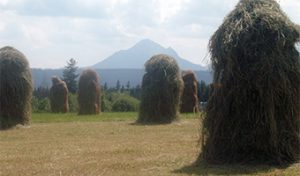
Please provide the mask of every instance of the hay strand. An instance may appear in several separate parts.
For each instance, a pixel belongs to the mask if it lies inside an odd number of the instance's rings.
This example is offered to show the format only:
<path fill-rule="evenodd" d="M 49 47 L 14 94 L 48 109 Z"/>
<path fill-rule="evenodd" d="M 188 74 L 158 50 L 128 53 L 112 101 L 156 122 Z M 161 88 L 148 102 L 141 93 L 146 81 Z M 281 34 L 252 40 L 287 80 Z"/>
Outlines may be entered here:
<path fill-rule="evenodd" d="M 52 86 L 50 89 L 50 99 L 51 111 L 55 113 L 64 113 L 68 112 L 69 108 L 68 101 L 68 89 L 66 83 L 57 77 L 55 76 L 53 77 L 52 78 Z"/>
<path fill-rule="evenodd" d="M 32 85 L 32 78 L 31 73 L 28 62 L 25 56 L 19 51 L 12 47 L 4 47 L 0 49 L 0 129 L 5 129 L 10 128 L 18 124 L 24 125 L 28 125 L 30 123 L 31 115 L 31 111 Z"/>
<path fill-rule="evenodd" d="M 236 7 L 225 19 L 223 23 L 211 38 L 210 43 L 211 60 L 214 74 L 214 89 L 207 105 L 207 115 L 204 123 L 206 140 L 203 146 L 203 151 L 199 158 L 211 163 L 243 163 L 284 164 L 299 161 L 300 151 L 300 140 L 299 136 L 300 126 L 300 67 L 299 54 L 294 46 L 299 39 L 299 32 L 296 27 L 281 10 L 276 1 L 272 0 L 241 0 Z"/>
<path fill-rule="evenodd" d="M 193 71 L 189 70 L 187 71 L 183 71 L 182 74 L 184 85 L 183 93 L 181 97 L 181 110 L 179 110 L 183 113 L 188 113 L 192 112 L 196 113 L 199 112 L 199 108 L 198 93 L 197 79 L 195 74 Z"/>
<path fill-rule="evenodd" d="M 101 110 L 100 101 L 100 86 L 99 77 L 95 70 L 89 69 L 85 69 L 82 73 L 79 79 L 78 93 L 79 115 L 99 114 Z"/>
<path fill-rule="evenodd" d="M 156 55 L 150 58 L 145 64 L 146 73 L 143 78 L 142 85 L 141 101 L 139 113 L 139 117 L 137 122 L 142 123 L 170 123 L 178 117 L 179 109 L 180 97 L 182 90 L 183 86 L 183 82 L 181 77 L 180 70 L 175 59 L 167 55 L 160 54 L 162 55 Z"/>

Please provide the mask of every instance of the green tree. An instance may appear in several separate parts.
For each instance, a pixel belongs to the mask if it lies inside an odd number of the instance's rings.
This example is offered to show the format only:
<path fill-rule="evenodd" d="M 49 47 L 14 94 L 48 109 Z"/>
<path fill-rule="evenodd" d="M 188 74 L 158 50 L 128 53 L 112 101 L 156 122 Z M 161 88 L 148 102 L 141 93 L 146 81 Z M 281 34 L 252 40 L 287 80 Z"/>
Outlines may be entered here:
<path fill-rule="evenodd" d="M 135 86 L 137 87 L 132 87 L 129 92 L 130 96 L 131 96 L 139 100 L 140 100 L 141 96 L 141 86 L 139 85 Z"/>
<path fill-rule="evenodd" d="M 71 58 L 68 62 L 67 60 L 67 65 L 66 65 L 64 70 L 63 71 L 63 76 L 62 80 L 66 82 L 69 92 L 74 93 L 76 93 L 77 89 L 77 80 L 76 80 L 79 75 L 80 74 L 76 74 L 78 67 L 76 66 L 77 62 L 75 59 Z"/>
<path fill-rule="evenodd" d="M 202 102 L 206 102 L 208 97 L 207 94 L 207 87 L 205 81 L 201 80 L 200 83 L 198 81 L 198 96 L 200 101 Z"/>
<path fill-rule="evenodd" d="M 121 87 L 120 81 L 118 79 L 116 85 L 116 90 L 118 90 L 119 91 Z"/>
<path fill-rule="evenodd" d="M 108 86 L 106 81 L 103 87 L 103 88 L 105 91 L 108 90 Z"/>
<path fill-rule="evenodd" d="M 129 91 L 130 87 L 130 81 L 128 81 L 126 85 L 126 87 Z"/>
<path fill-rule="evenodd" d="M 124 85 L 122 85 L 120 91 L 122 94 L 125 90 L 125 89 Z"/>

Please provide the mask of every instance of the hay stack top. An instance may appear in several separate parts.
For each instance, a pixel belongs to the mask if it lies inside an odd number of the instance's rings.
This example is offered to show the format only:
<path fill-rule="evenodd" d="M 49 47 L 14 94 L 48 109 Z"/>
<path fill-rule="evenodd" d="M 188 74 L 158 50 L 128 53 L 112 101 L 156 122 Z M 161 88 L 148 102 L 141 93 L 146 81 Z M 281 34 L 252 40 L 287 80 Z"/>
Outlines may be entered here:
<path fill-rule="evenodd" d="M 223 23 L 211 38 L 210 43 L 210 49 L 212 56 L 213 69 L 216 70 L 223 65 L 230 64 L 226 62 L 227 59 L 231 59 L 237 57 L 240 59 L 249 59 L 246 57 L 251 56 L 252 62 L 254 62 L 258 59 L 264 58 L 264 56 L 277 55 L 273 52 L 282 48 L 293 47 L 296 42 L 299 41 L 299 27 L 288 19 L 285 13 L 281 10 L 279 4 L 274 0 L 241 0 L 237 5 L 234 11 L 231 12 L 225 19 Z M 238 60 L 238 63 L 245 63 Z"/>
<path fill-rule="evenodd" d="M 158 54 L 160 55 L 155 55 L 150 58 L 145 64 L 145 68 L 146 72 L 161 72 L 161 71 L 165 72 L 165 76 L 168 72 L 168 74 L 174 75 L 178 74 L 179 70 L 179 67 L 175 59 L 170 56 L 163 54 Z"/>
<path fill-rule="evenodd" d="M 182 76 L 185 81 L 185 82 L 189 82 L 189 83 L 193 82 L 197 82 L 197 78 L 195 74 L 192 70 L 185 70 L 187 71 L 182 71 Z"/>
<path fill-rule="evenodd" d="M 88 82 L 92 81 L 99 82 L 100 79 L 96 71 L 92 69 L 85 69 L 87 70 L 83 70 L 80 78 L 80 82 L 88 83 Z M 86 86 L 85 84 L 84 86 Z"/>
<path fill-rule="evenodd" d="M 0 65 L 5 65 L 5 67 L 12 67 L 8 69 L 11 69 L 17 71 L 21 71 L 25 69 L 23 68 L 28 68 L 29 66 L 29 64 L 26 58 L 21 52 L 14 48 L 9 46 L 7 46 L 0 49 Z M 4 62 L 6 63 L 3 63 Z"/>
<path fill-rule="evenodd" d="M 52 79 L 52 84 L 55 85 L 59 84 L 63 82 L 61 79 L 56 76 L 53 76 Z"/>

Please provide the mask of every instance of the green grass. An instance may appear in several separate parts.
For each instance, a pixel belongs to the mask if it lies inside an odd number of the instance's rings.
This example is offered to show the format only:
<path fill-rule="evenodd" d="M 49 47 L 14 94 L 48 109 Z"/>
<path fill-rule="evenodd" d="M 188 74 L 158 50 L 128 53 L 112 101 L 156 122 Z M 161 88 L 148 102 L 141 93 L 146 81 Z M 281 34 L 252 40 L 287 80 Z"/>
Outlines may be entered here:
<path fill-rule="evenodd" d="M 93 122 L 114 121 L 121 121 L 136 120 L 139 113 L 135 112 L 105 112 L 98 115 L 80 115 L 80 116 L 74 113 L 59 114 L 55 113 L 33 113 L 32 118 L 32 123 L 45 123 L 66 122 Z M 197 118 L 201 115 L 199 114 L 188 113 L 184 114 L 181 114 L 179 119 L 193 119 Z"/>

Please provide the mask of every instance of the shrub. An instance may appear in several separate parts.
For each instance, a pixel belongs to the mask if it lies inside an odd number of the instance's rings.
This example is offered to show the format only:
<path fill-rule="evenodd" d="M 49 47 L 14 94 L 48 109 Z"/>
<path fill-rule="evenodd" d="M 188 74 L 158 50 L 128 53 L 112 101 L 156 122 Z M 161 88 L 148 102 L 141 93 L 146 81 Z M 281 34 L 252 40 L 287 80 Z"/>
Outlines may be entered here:
<path fill-rule="evenodd" d="M 30 123 L 31 115 L 31 111 L 32 85 L 32 78 L 31 73 L 28 62 L 25 56 L 19 51 L 11 47 L 4 47 L 0 49 L 0 129 L 4 129 L 12 127 L 18 124 L 27 125 Z"/>
<path fill-rule="evenodd" d="M 142 123 L 170 123 L 178 117 L 179 111 L 180 96 L 182 91 L 183 84 L 179 68 L 174 58 L 166 55 L 154 55 L 151 59 L 147 61 L 145 65 L 146 71 L 145 75 L 143 76 L 141 98 L 141 102 L 139 112 L 139 116 L 137 122 Z"/>
<path fill-rule="evenodd" d="M 79 108 L 77 99 L 77 95 L 69 92 L 68 97 L 69 111 L 70 112 L 78 112 Z"/>
<path fill-rule="evenodd" d="M 78 94 L 79 114 L 79 115 L 92 114 L 97 114 L 101 111 L 100 102 L 100 86 L 98 74 L 93 70 L 92 69 L 88 69 L 83 71 L 79 79 Z"/>
<path fill-rule="evenodd" d="M 110 112 L 112 109 L 112 102 L 108 100 L 105 96 L 101 96 L 101 110 L 104 112 Z"/>
<path fill-rule="evenodd" d="M 120 97 L 113 102 L 112 107 L 112 111 L 117 112 L 131 112 L 136 111 L 138 110 L 139 102 L 136 98 L 131 97 L 127 95 L 121 95 Z"/>
<path fill-rule="evenodd" d="M 34 96 L 32 98 L 32 111 L 35 112 L 39 112 L 37 113 L 44 112 L 50 112 L 51 110 L 50 111 L 51 107 L 50 109 L 50 103 L 48 99 L 49 98 L 38 98 Z"/>
<path fill-rule="evenodd" d="M 182 93 L 181 102 L 181 112 L 185 113 L 192 112 L 199 112 L 199 108 L 198 93 L 198 89 L 197 85 L 198 85 L 197 81 L 196 76 L 193 71 L 184 71 L 183 73 L 182 71 L 182 76 L 184 84 L 183 95 Z"/>
<path fill-rule="evenodd" d="M 50 89 L 50 97 L 51 111 L 57 113 L 59 112 L 64 113 L 68 112 L 69 108 L 68 99 L 68 89 L 66 83 L 58 78 L 59 77 L 53 77 L 52 80 L 52 86 Z"/>
<path fill-rule="evenodd" d="M 299 41 L 299 32 L 296 27 L 281 10 L 278 4 L 273 0 L 241 0 L 234 11 L 229 14 L 210 40 L 210 48 L 214 79 L 213 91 L 207 105 L 207 115 L 205 119 L 205 142 L 203 146 L 203 152 L 199 157 L 210 163 L 249 163 L 278 164 L 291 163 L 299 160 L 300 152 L 300 140 L 299 136 L 300 126 L 300 69 L 299 54 L 295 47 L 295 42 Z"/>

